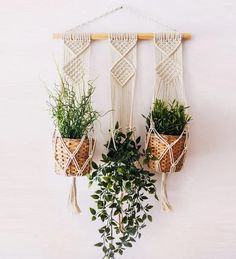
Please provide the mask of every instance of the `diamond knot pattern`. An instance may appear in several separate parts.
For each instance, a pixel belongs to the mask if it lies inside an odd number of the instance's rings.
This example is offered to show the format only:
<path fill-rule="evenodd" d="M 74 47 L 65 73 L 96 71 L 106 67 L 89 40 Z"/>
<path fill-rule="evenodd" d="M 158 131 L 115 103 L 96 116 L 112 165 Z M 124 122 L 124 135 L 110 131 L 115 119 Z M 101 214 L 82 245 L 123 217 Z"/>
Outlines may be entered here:
<path fill-rule="evenodd" d="M 117 81 L 119 85 L 123 87 L 128 84 L 128 83 L 132 78 L 135 74 L 135 68 L 128 57 L 128 55 L 131 53 L 132 56 L 132 51 L 136 45 L 137 41 L 137 35 L 135 34 L 112 34 L 110 40 L 110 42 L 113 47 L 115 51 L 119 53 L 119 57 L 116 61 L 112 66 L 111 70 L 111 74 Z"/>
<path fill-rule="evenodd" d="M 164 81 L 167 83 L 171 83 L 177 77 L 181 71 L 181 69 L 179 65 L 170 58 L 166 58 L 165 60 L 156 67 L 156 71 L 157 73 L 162 79 Z"/>
<path fill-rule="evenodd" d="M 171 34 L 169 35 L 164 34 L 159 37 L 157 37 L 155 41 L 156 45 L 156 48 L 160 50 L 162 52 L 161 53 L 165 55 L 160 61 L 156 68 L 156 72 L 161 79 L 166 83 L 168 84 L 173 82 L 174 81 L 176 77 L 178 77 L 182 70 L 181 66 L 176 62 L 176 60 L 173 55 L 177 51 L 181 44 L 181 37 L 178 37 L 178 35 L 173 35 Z"/>
<path fill-rule="evenodd" d="M 129 62 L 124 59 L 120 59 L 113 67 L 112 66 L 111 73 L 113 76 L 118 82 L 122 87 L 125 86 L 128 81 L 132 78 L 135 73 L 135 69 L 134 68 Z"/>
<path fill-rule="evenodd" d="M 74 84 L 78 84 L 80 83 L 82 78 L 85 74 L 87 68 L 86 59 L 86 50 L 89 48 L 90 44 L 90 36 L 82 33 L 83 34 L 77 34 L 71 38 L 65 38 L 64 41 L 65 46 L 73 53 L 72 58 L 67 60 L 63 68 L 64 69 L 64 73 L 68 79 L 70 79 Z M 71 56 L 70 54 L 69 57 Z"/>
<path fill-rule="evenodd" d="M 83 59 L 79 56 L 77 56 L 69 62 L 64 66 L 64 72 L 75 84 L 79 84 L 84 74 L 85 69 L 85 65 Z"/>

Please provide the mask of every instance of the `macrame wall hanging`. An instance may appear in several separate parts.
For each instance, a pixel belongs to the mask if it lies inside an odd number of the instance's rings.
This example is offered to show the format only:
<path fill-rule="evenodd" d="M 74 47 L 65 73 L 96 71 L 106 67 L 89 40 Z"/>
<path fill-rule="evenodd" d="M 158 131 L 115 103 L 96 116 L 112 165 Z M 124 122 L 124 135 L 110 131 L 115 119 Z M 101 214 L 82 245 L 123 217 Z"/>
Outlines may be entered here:
<path fill-rule="evenodd" d="M 133 125 L 133 109 L 134 89 L 135 85 L 136 65 L 136 55 L 137 33 L 113 33 L 109 35 L 110 46 L 111 48 L 111 66 L 110 70 L 111 90 L 112 112 L 111 129 L 114 129 L 117 122 L 119 123 L 121 129 L 125 130 L 128 129 L 132 129 Z"/>
<path fill-rule="evenodd" d="M 89 132 L 80 139 L 71 139 L 62 137 L 59 129 L 56 129 L 54 134 L 55 160 L 55 170 L 57 174 L 62 174 L 72 178 L 72 182 L 68 204 L 71 208 L 72 212 L 76 213 L 80 213 L 80 209 L 78 205 L 77 200 L 76 177 L 85 175 L 90 172 L 90 164 L 94 151 L 96 141 L 93 132 Z M 74 34 L 66 34 L 64 38 L 64 51 L 63 80 L 69 85 L 73 86 L 79 100 L 81 92 L 88 91 L 87 86 L 89 71 L 89 62 L 90 34 L 84 33 L 78 33 Z"/>
<path fill-rule="evenodd" d="M 166 101 L 168 104 L 175 100 L 186 106 L 186 101 L 184 93 L 183 84 L 182 48 L 182 36 L 178 33 L 161 33 L 156 35 L 154 39 L 156 68 L 155 67 L 156 74 L 156 78 L 153 102 L 157 99 Z M 146 148 L 149 147 L 154 155 L 158 158 L 156 161 L 150 161 L 148 166 L 152 169 L 162 174 L 161 185 L 161 190 L 162 208 L 165 212 L 171 210 L 171 206 L 168 200 L 167 191 L 167 176 L 171 173 L 180 171 L 182 167 L 187 149 L 188 136 L 189 136 L 187 124 L 181 134 L 177 136 L 173 135 L 165 135 L 161 134 L 155 129 L 153 120 L 151 115 L 150 121 L 151 120 L 146 142 Z"/>
<path fill-rule="evenodd" d="M 182 67 L 182 47 L 181 40 L 186 40 L 191 39 L 191 33 L 161 33 L 157 34 L 151 33 L 75 33 L 82 27 L 93 22 L 122 9 L 125 9 L 131 13 L 144 19 L 165 27 L 169 30 L 175 31 L 175 30 L 145 15 L 134 8 L 126 6 L 119 6 L 85 22 L 73 28 L 65 33 L 53 33 L 53 39 L 63 39 L 65 47 L 64 58 L 64 77 L 69 83 L 72 82 L 80 90 L 79 86 L 82 81 L 88 82 L 89 54 L 90 44 L 91 40 L 96 40 L 109 39 L 111 52 L 111 65 L 110 70 L 112 109 L 111 131 L 113 135 L 116 121 L 122 129 L 132 129 L 133 125 L 133 109 L 134 93 L 136 70 L 136 50 L 137 40 L 154 40 L 156 61 L 156 78 L 154 100 L 157 98 L 168 101 L 175 99 L 186 105 L 183 88 Z M 171 208 L 167 196 L 166 187 L 167 175 L 181 169 L 187 148 L 188 134 L 188 128 L 186 127 L 180 136 L 173 140 L 167 139 L 156 131 L 151 123 L 146 142 L 146 148 L 149 147 L 155 152 L 156 146 L 161 146 L 161 156 L 157 161 L 153 161 L 148 164 L 150 168 L 162 174 L 161 193 L 162 191 L 162 206 L 163 210 L 170 210 Z M 68 176 L 73 176 L 73 180 L 70 197 L 70 203 L 76 212 L 80 211 L 77 204 L 76 197 L 76 176 L 86 174 L 89 170 L 89 163 L 94 151 L 95 141 L 92 136 L 87 143 L 87 139 L 82 139 L 80 143 L 68 142 L 62 138 L 57 130 L 54 138 L 55 144 L 55 158 L 58 170 L 57 171 Z M 156 152 L 160 155 L 160 148 Z"/>

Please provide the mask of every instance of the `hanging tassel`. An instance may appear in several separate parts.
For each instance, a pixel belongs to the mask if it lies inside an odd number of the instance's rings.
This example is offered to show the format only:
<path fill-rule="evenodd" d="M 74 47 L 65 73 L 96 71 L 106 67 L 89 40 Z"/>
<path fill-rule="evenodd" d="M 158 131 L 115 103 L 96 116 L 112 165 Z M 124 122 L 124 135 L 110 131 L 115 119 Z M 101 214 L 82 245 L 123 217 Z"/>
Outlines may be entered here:
<path fill-rule="evenodd" d="M 172 210 L 172 208 L 168 200 L 167 191 L 167 180 L 168 174 L 166 173 L 162 173 L 161 186 L 161 201 L 162 211 L 166 211 L 168 212 Z"/>
<path fill-rule="evenodd" d="M 68 205 L 70 208 L 73 214 L 77 214 L 81 213 L 81 211 L 78 205 L 77 200 L 77 196 L 76 181 L 76 177 L 73 177 L 70 191 L 69 196 Z"/>

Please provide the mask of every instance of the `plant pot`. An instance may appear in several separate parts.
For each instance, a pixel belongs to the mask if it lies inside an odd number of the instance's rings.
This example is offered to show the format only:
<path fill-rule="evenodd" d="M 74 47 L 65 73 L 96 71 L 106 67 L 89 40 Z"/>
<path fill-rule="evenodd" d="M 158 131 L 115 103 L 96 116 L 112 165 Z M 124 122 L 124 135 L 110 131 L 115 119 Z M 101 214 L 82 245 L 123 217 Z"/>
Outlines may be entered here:
<path fill-rule="evenodd" d="M 151 134 L 149 141 L 148 146 L 151 150 L 151 154 L 158 158 L 158 160 L 154 161 L 155 160 L 150 160 L 148 164 L 149 168 L 153 170 L 156 170 L 156 163 L 160 162 L 160 166 L 161 172 L 166 173 L 170 172 L 171 170 L 171 164 L 170 153 L 169 149 L 161 159 L 162 154 L 166 151 L 166 144 L 159 138 L 155 134 Z M 172 147 L 174 161 L 177 161 L 178 159 L 181 155 L 184 149 L 185 145 L 186 136 L 182 134 L 182 136 Z M 167 135 L 161 134 L 161 137 L 169 144 L 170 144 L 176 141 L 179 137 L 180 136 L 172 135 Z M 184 154 L 177 164 L 175 169 L 175 173 L 176 172 L 180 171 L 183 165 L 184 159 L 185 154 Z"/>
<path fill-rule="evenodd" d="M 58 136 L 55 141 L 55 160 L 57 161 L 56 166 L 56 172 L 60 172 L 64 170 L 67 176 L 76 176 L 78 175 L 78 171 L 75 164 L 73 160 L 72 161 L 71 160 L 66 170 L 66 167 L 69 159 L 69 155 L 67 150 L 65 148 L 60 138 Z M 92 141 L 92 147 L 94 144 L 94 139 L 90 140 L 87 138 L 85 138 L 81 146 L 78 151 L 75 155 L 75 159 L 81 169 L 86 162 L 89 157 L 90 153 L 90 151 L 89 144 L 90 146 L 90 141 Z M 63 138 L 64 143 L 65 145 L 72 154 L 80 143 L 82 139 L 75 139 Z M 89 173 L 91 168 L 90 167 L 90 162 L 89 160 L 87 165 L 84 169 L 81 175 L 85 175 Z"/>

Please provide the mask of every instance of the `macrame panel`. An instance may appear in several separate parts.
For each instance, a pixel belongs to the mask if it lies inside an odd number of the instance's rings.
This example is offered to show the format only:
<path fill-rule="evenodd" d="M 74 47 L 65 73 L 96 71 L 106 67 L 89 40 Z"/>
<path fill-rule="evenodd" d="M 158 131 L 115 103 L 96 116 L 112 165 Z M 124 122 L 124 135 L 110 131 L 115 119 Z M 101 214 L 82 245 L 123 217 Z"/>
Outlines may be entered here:
<path fill-rule="evenodd" d="M 175 99 L 185 104 L 186 102 L 183 87 L 183 76 L 182 53 L 182 43 L 181 34 L 177 33 L 160 33 L 156 35 L 154 40 L 155 50 L 155 60 L 156 64 L 155 69 L 156 74 L 155 91 L 154 97 L 160 99 L 170 102 Z"/>
<path fill-rule="evenodd" d="M 159 99 L 169 102 L 176 100 L 186 106 L 186 99 L 184 94 L 183 83 L 182 47 L 182 41 L 181 34 L 177 33 L 161 33 L 156 35 L 154 41 L 155 51 L 155 73 L 156 71 L 155 81 L 154 100 Z M 151 149 L 152 154 L 158 159 L 153 161 L 153 160 L 149 162 L 149 167 L 159 173 L 162 173 L 161 188 L 161 200 L 162 210 L 167 211 L 171 210 L 171 206 L 168 200 L 167 191 L 167 180 L 168 174 L 178 171 L 182 168 L 187 150 L 187 146 L 189 135 L 188 126 L 187 124 L 180 136 L 164 135 L 156 131 L 152 117 L 150 119 L 150 127 L 147 135 L 146 144 L 146 148 Z"/>
<path fill-rule="evenodd" d="M 89 173 L 91 160 L 94 153 L 96 139 L 89 134 L 84 135 L 81 139 L 74 139 L 62 138 L 62 137 L 58 129 L 56 129 L 53 139 L 55 159 L 55 170 L 57 174 L 61 174 L 72 177 L 72 182 L 69 196 L 68 205 L 70 206 L 73 213 L 80 213 L 81 211 L 78 205 L 77 196 L 76 177 Z M 79 100 L 81 95 L 88 90 L 89 72 L 90 34 L 86 33 L 69 33 L 64 36 L 64 55 L 63 76 L 63 80 L 73 88 Z"/>
<path fill-rule="evenodd" d="M 160 99 L 169 102 L 176 100 L 185 105 L 186 105 L 186 101 L 184 93 L 183 84 L 182 50 L 181 34 L 177 33 L 160 33 L 155 36 L 154 42 L 155 48 L 155 59 L 156 65 L 155 67 L 156 77 L 154 95 L 153 103 L 156 99 Z M 179 137 L 171 136 L 167 142 L 164 135 L 159 134 L 154 128 L 154 124 L 151 117 L 151 124 L 147 136 L 146 148 L 147 147 L 151 148 L 153 153 L 155 153 L 158 160 L 151 162 L 150 167 L 161 173 L 168 173 L 178 171 L 181 167 L 179 162 L 182 162 L 187 149 L 188 133 L 188 129 L 187 125 Z M 177 146 L 182 146 L 182 153 L 180 150 L 176 151 Z M 153 148 L 158 146 L 158 150 Z"/>
<path fill-rule="evenodd" d="M 80 85 L 86 86 L 89 79 L 89 64 L 90 44 L 91 40 L 90 39 L 90 34 L 86 33 L 71 33 L 64 36 L 64 65 L 63 67 L 64 77 L 68 83 L 76 87 Z"/>
<path fill-rule="evenodd" d="M 123 129 L 132 128 L 133 122 L 132 114 L 133 112 L 133 103 L 135 82 L 136 70 L 136 55 L 137 33 L 111 33 L 109 39 L 110 39 L 111 53 L 111 59 L 110 78 L 111 82 L 112 116 L 112 128 L 114 128 L 116 122 L 119 122 L 120 127 Z"/>

